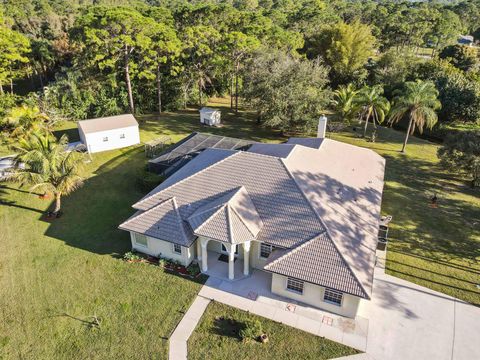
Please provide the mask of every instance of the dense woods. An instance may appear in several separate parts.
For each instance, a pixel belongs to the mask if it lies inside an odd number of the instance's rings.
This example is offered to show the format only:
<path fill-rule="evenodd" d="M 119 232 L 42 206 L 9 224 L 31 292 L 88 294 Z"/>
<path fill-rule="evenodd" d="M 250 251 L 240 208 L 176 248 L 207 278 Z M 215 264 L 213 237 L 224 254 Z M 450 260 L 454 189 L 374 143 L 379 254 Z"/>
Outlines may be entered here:
<path fill-rule="evenodd" d="M 330 111 L 341 121 L 364 120 L 366 126 L 385 122 L 411 131 L 429 129 L 429 136 L 440 138 L 459 129 L 478 130 L 480 119 L 480 57 L 477 45 L 459 43 L 460 36 L 471 35 L 478 43 L 480 35 L 480 0 L 432 2 L 353 0 L 219 0 L 215 1 L 113 0 L 7 0 L 2 3 L 0 15 L 0 112 L 4 133 L 12 128 L 11 119 L 18 106 L 35 107 L 53 122 L 64 119 L 75 120 L 126 112 L 147 113 L 204 105 L 210 96 L 230 96 L 232 110 L 238 113 L 239 103 L 257 112 L 259 123 L 288 132 L 310 131 L 321 112 Z M 409 101 L 411 84 L 418 82 L 425 89 L 430 89 L 429 120 L 417 124 L 408 117 L 411 111 L 398 112 L 399 107 Z"/>

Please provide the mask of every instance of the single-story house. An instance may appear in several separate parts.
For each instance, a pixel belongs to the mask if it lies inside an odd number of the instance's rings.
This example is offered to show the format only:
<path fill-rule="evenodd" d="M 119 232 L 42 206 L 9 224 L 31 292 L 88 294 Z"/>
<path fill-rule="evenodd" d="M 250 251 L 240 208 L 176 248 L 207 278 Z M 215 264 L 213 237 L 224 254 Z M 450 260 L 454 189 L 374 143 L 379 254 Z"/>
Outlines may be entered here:
<path fill-rule="evenodd" d="M 383 187 L 385 160 L 373 151 L 325 138 L 292 138 L 285 144 L 254 144 L 246 151 L 208 148 L 172 175 L 133 206 L 137 212 L 118 227 L 130 232 L 133 249 L 147 254 L 174 259 L 185 265 L 197 260 L 203 272 L 208 272 L 210 256 L 214 253 L 227 254 L 228 279 L 235 280 L 234 260 L 242 262 L 243 276 L 248 276 L 253 268 L 271 273 L 271 292 L 304 303 L 349 317 L 355 317 L 360 301 L 369 300 L 371 296 Z"/>
<path fill-rule="evenodd" d="M 114 116 L 78 121 L 78 129 L 81 141 L 86 146 L 88 153 L 93 153 L 126 147 L 140 143 L 139 128 L 138 122 L 132 114 L 123 114 Z"/>

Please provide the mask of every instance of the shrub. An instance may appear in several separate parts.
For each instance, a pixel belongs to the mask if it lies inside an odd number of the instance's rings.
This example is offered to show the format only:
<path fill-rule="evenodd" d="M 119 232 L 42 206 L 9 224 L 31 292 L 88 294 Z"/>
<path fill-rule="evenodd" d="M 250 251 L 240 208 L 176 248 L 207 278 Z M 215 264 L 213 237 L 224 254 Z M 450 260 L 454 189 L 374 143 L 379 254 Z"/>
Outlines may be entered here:
<path fill-rule="evenodd" d="M 147 171 L 149 170 L 143 169 L 139 174 L 137 178 L 137 184 L 140 190 L 144 192 L 148 192 L 150 191 L 160 184 L 164 179 L 164 177 L 160 175 Z"/>
<path fill-rule="evenodd" d="M 134 252 L 128 252 L 124 254 L 124 259 L 128 261 L 135 261 L 140 260 L 143 258 L 136 253 Z"/>
<path fill-rule="evenodd" d="M 249 319 L 244 322 L 244 327 L 242 330 L 241 329 L 239 334 L 241 338 L 245 341 L 250 339 L 252 340 L 256 340 L 258 339 L 261 334 L 262 336 L 263 330 L 262 325 L 260 321 L 256 319 Z"/>

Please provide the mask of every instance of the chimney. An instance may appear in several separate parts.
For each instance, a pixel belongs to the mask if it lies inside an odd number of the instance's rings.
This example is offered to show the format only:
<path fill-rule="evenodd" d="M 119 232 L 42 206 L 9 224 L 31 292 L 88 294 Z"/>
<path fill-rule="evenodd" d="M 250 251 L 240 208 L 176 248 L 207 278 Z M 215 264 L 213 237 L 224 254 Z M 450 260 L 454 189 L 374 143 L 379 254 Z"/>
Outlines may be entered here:
<path fill-rule="evenodd" d="M 325 138 L 326 134 L 327 118 L 325 115 L 322 115 L 319 119 L 318 126 L 317 137 L 320 138 Z"/>

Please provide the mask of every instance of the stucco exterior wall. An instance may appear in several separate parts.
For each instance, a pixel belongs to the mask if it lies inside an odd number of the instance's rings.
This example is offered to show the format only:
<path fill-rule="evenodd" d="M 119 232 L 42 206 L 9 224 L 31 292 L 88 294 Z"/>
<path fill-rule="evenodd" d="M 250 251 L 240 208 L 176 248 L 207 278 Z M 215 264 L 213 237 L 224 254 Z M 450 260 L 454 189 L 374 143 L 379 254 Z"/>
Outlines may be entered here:
<path fill-rule="evenodd" d="M 179 261 L 182 265 L 187 266 L 191 263 L 194 258 L 195 252 L 195 244 L 189 247 L 181 247 L 182 254 L 178 254 L 173 251 L 173 243 L 149 237 L 147 237 L 147 247 L 144 246 L 135 242 L 134 233 L 130 232 L 131 237 L 132 249 L 137 251 L 143 253 L 153 256 L 161 256 L 161 257 Z"/>
<path fill-rule="evenodd" d="M 82 140 L 90 153 L 94 153 L 109 150 L 121 148 L 133 145 L 140 143 L 139 131 L 138 126 L 132 126 L 123 128 L 91 133 L 83 134 L 84 138 Z M 108 137 L 108 141 L 103 141 L 104 137 Z M 124 138 L 120 137 L 124 134 Z"/>
<path fill-rule="evenodd" d="M 361 299 L 357 297 L 347 294 L 343 294 L 342 305 L 340 306 L 324 302 L 323 300 L 325 288 L 320 286 L 304 282 L 303 294 L 299 294 L 286 289 L 287 281 L 287 277 L 276 274 L 272 274 L 271 292 L 276 294 L 302 302 L 340 315 L 352 318 L 356 316 L 359 304 Z"/>

